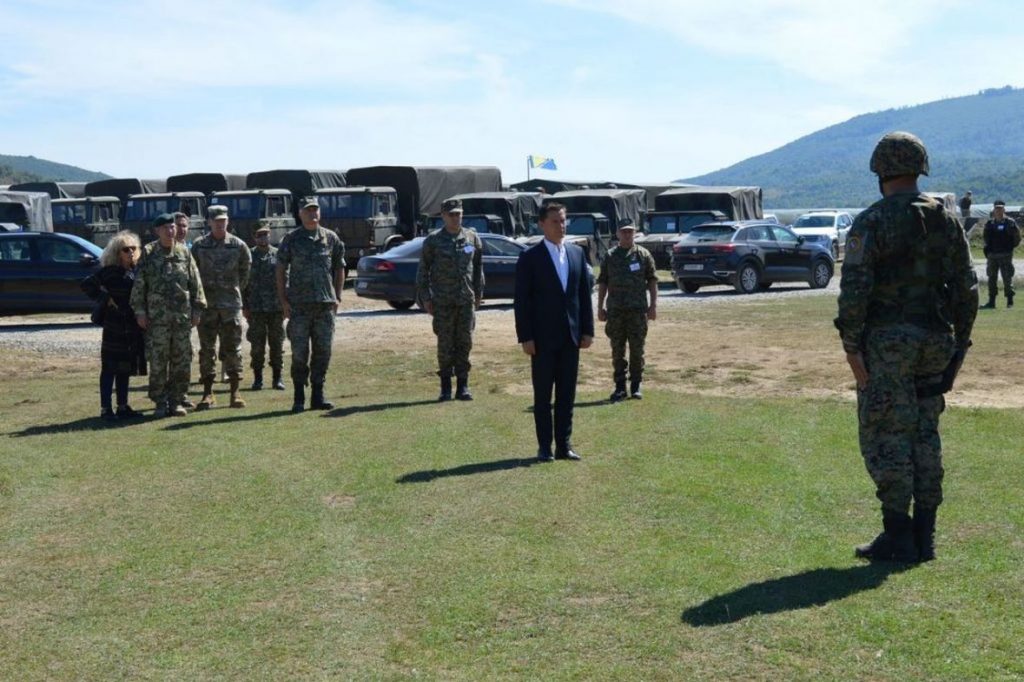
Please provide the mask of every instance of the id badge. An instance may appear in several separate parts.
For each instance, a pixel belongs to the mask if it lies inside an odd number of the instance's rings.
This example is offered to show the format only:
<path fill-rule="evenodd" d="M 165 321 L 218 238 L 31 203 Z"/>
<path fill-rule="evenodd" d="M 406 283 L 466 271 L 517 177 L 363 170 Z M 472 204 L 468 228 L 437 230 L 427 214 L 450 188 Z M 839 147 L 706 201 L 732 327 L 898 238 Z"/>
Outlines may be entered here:
<path fill-rule="evenodd" d="M 638 272 L 640 269 L 640 264 L 636 262 L 634 262 L 630 264 L 629 268 L 631 272 Z"/>

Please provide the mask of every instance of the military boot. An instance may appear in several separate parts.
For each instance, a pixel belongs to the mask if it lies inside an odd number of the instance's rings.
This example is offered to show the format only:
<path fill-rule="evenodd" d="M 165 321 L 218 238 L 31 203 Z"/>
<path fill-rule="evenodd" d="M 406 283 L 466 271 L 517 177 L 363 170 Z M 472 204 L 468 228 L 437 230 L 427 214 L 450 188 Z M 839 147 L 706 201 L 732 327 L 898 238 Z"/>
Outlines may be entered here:
<path fill-rule="evenodd" d="M 273 368 L 273 381 L 272 385 L 273 389 L 278 390 L 285 390 L 285 385 L 282 379 L 282 372 L 281 368 Z"/>
<path fill-rule="evenodd" d="M 163 418 L 168 416 L 168 410 L 166 402 L 161 402 L 156 404 L 153 414 L 153 418 Z"/>
<path fill-rule="evenodd" d="M 302 382 L 294 381 L 294 397 L 292 411 L 294 413 L 302 412 L 305 408 L 305 398 L 304 383 Z"/>
<path fill-rule="evenodd" d="M 236 374 L 231 374 L 229 378 L 230 392 L 230 407 L 235 408 L 244 408 L 246 404 L 243 398 L 240 396 L 239 391 L 240 377 Z"/>
<path fill-rule="evenodd" d="M 1014 294 L 1007 295 L 1007 308 L 1012 308 L 1014 304 L 1014 296 Z"/>
<path fill-rule="evenodd" d="M 440 393 L 438 397 L 438 402 L 450 401 L 452 398 L 452 379 L 450 375 L 440 375 Z"/>
<path fill-rule="evenodd" d="M 883 510 L 883 532 L 876 537 L 871 543 L 859 546 L 855 549 L 855 556 L 873 561 L 890 561 L 906 563 L 916 562 L 918 558 L 918 551 L 915 545 L 911 519 L 909 514 Z"/>
<path fill-rule="evenodd" d="M 203 377 L 203 394 L 196 408 L 197 411 L 207 410 L 214 406 L 216 403 L 213 393 L 213 389 L 214 377 Z"/>
<path fill-rule="evenodd" d="M 257 391 L 262 390 L 263 386 L 263 373 L 262 368 L 253 368 L 253 375 L 254 379 L 250 390 Z"/>
<path fill-rule="evenodd" d="M 323 384 L 312 383 L 311 386 L 312 391 L 310 409 L 326 410 L 334 409 L 334 403 L 324 399 Z"/>
<path fill-rule="evenodd" d="M 463 401 L 470 401 L 474 399 L 468 388 L 468 376 L 466 377 L 457 377 L 455 399 Z"/>
<path fill-rule="evenodd" d="M 187 410 L 180 405 L 174 402 L 170 402 L 167 407 L 167 411 L 166 416 L 171 417 L 176 417 L 187 416 L 188 413 Z"/>
<path fill-rule="evenodd" d="M 634 399 L 641 400 L 643 397 L 641 390 L 641 379 L 637 378 L 630 381 L 630 396 Z"/>
<path fill-rule="evenodd" d="M 626 390 L 625 379 L 620 381 L 616 381 L 614 390 L 609 397 L 609 400 L 614 403 L 622 401 L 628 397 Z"/>
<path fill-rule="evenodd" d="M 926 507 L 915 503 L 913 521 L 913 529 L 914 539 L 917 546 L 919 562 L 935 560 L 934 535 L 937 509 L 933 507 Z"/>
<path fill-rule="evenodd" d="M 186 394 L 179 399 L 178 404 L 183 407 L 187 409 L 195 409 L 196 405 L 189 399 Z"/>
<path fill-rule="evenodd" d="M 987 303 L 981 306 L 981 309 L 996 309 L 996 296 L 990 296 Z"/>

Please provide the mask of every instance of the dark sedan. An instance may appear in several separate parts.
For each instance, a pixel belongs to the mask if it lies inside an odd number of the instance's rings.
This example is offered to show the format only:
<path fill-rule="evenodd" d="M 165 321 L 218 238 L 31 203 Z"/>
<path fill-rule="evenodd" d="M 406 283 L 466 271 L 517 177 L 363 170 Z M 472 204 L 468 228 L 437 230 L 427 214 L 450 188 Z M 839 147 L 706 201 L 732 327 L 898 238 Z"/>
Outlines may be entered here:
<path fill-rule="evenodd" d="M 356 294 L 361 297 L 384 300 L 395 309 L 406 310 L 415 304 L 415 283 L 424 236 L 399 245 L 381 254 L 361 258 L 358 263 L 354 286 Z M 484 295 L 486 299 L 512 298 L 514 291 L 515 268 L 520 254 L 525 250 L 525 246 L 501 235 L 480 233 L 483 246 L 482 260 L 485 279 Z"/>
<path fill-rule="evenodd" d="M 834 270 L 834 262 L 830 249 L 824 245 L 810 242 L 782 226 L 761 221 L 727 221 L 697 226 L 673 247 L 672 271 L 679 288 L 688 293 L 695 293 L 704 285 L 733 285 L 739 293 L 750 293 L 768 288 L 773 282 L 806 282 L 813 288 L 823 288 L 829 284 Z"/>
<path fill-rule="evenodd" d="M 12 232 L 0 234 L 0 313 L 83 312 L 91 311 L 94 303 L 84 295 L 79 285 L 83 279 L 98 269 L 102 250 L 95 245 L 76 236 L 62 233 Z"/>

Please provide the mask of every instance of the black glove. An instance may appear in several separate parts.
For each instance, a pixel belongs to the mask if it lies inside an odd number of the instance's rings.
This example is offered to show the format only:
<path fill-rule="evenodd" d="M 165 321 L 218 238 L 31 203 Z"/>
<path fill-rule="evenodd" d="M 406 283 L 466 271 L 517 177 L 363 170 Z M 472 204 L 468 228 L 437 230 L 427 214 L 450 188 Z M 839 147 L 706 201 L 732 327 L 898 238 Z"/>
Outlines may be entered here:
<path fill-rule="evenodd" d="M 967 346 L 956 350 L 942 374 L 916 381 L 916 394 L 918 399 L 928 398 L 947 393 L 951 390 L 962 365 L 967 351 L 971 344 L 968 342 Z"/>

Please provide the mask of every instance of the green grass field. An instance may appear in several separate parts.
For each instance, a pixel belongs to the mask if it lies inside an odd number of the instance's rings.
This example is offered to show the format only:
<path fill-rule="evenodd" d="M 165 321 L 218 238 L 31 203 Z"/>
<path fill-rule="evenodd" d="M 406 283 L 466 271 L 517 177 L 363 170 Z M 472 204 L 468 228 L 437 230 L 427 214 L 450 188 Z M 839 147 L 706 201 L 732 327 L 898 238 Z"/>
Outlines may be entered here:
<path fill-rule="evenodd" d="M 528 367 L 512 345 L 478 356 L 475 402 L 437 404 L 431 352 L 351 351 L 343 360 L 363 368 L 346 376 L 333 370 L 329 394 L 339 405 L 332 413 L 289 414 L 290 393 L 249 393 L 246 411 L 221 408 L 183 418 L 107 427 L 95 415 L 93 370 L 21 381 L 0 396 L 0 679 L 605 679 L 1006 680 L 1023 678 L 1024 518 L 1019 482 L 1024 479 L 1024 416 L 1016 409 L 950 408 L 944 418 L 947 503 L 939 510 L 938 561 L 908 569 L 857 562 L 851 548 L 878 532 L 878 508 L 858 454 L 852 402 L 795 398 L 722 398 L 661 388 L 654 372 L 644 401 L 608 406 L 605 392 L 584 391 L 578 398 L 575 441 L 585 461 L 535 464 L 530 400 L 510 387 L 528 382 Z M 835 301 L 821 297 L 761 304 L 758 313 L 802 326 L 808 315 L 831 316 Z M 662 317 L 728 317 L 737 308 L 713 303 L 697 310 L 662 308 Z M 1006 315 L 979 323 L 979 338 L 1002 338 L 1021 326 Z M 819 324 L 808 343 L 838 344 Z M 780 314 L 795 304 L 801 315 Z"/>

